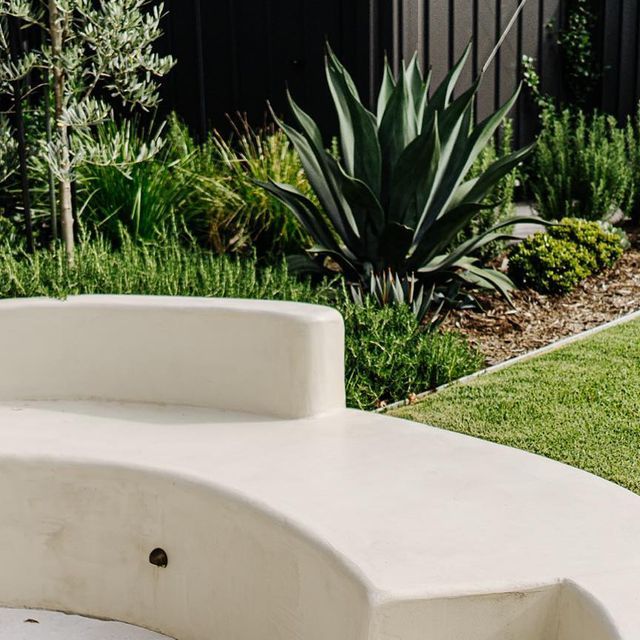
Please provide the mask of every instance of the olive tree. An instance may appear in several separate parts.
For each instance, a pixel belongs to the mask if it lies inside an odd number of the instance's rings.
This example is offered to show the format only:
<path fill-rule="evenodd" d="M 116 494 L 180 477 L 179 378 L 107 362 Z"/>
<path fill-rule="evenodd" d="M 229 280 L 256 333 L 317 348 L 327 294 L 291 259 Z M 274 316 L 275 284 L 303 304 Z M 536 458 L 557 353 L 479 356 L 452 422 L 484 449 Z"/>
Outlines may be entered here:
<path fill-rule="evenodd" d="M 4 116 L 0 116 L 0 187 L 12 176 L 15 171 L 16 142 L 11 129 L 8 119 Z"/>
<path fill-rule="evenodd" d="M 40 152 L 49 164 L 57 183 L 57 194 L 64 242 L 69 260 L 73 261 L 74 241 L 72 202 L 72 184 L 76 167 L 83 162 L 108 161 L 101 156 L 110 151 L 91 143 L 90 130 L 96 125 L 112 118 L 114 107 L 153 109 L 159 102 L 159 80 L 175 65 L 172 56 L 160 56 L 153 47 L 160 35 L 163 4 L 150 0 L 0 0 L 0 92 L 12 96 L 15 83 L 35 76 L 44 87 L 47 105 L 51 96 L 54 124 L 49 135 L 43 135 L 40 144 Z M 30 45 L 17 51 L 10 38 L 11 22 L 19 24 L 22 42 L 28 39 Z"/>

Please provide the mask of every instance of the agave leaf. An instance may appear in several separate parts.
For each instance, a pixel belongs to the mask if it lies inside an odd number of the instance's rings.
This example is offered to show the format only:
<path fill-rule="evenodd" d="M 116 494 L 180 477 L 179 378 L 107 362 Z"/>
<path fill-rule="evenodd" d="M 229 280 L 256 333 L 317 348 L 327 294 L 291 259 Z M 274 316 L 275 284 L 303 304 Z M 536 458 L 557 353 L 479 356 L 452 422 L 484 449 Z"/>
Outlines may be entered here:
<path fill-rule="evenodd" d="M 431 119 L 436 111 L 442 111 L 449 106 L 454 91 L 458 81 L 471 52 L 472 43 L 469 42 L 462 56 L 446 76 L 432 96 L 427 109 L 424 114 L 425 125 Z"/>
<path fill-rule="evenodd" d="M 407 226 L 397 222 L 390 222 L 384 231 L 384 245 L 380 247 L 384 260 L 384 262 L 395 270 L 400 270 L 404 271 L 404 264 L 413 238 L 414 230 Z"/>
<path fill-rule="evenodd" d="M 417 136 L 417 129 L 413 112 L 410 108 L 411 100 L 406 82 L 405 75 L 401 73 L 394 89 L 388 101 L 378 132 L 383 161 L 382 167 L 383 179 L 383 192 L 385 191 L 384 186 L 388 186 L 388 181 L 398 159 L 406 147 Z"/>
<path fill-rule="evenodd" d="M 440 256 L 432 259 L 425 265 L 417 270 L 423 273 L 430 273 L 439 268 L 450 268 L 451 265 L 480 248 L 492 242 L 500 240 L 507 240 L 514 239 L 513 234 L 503 233 L 496 233 L 501 229 L 521 223 L 529 223 L 542 224 L 540 218 L 532 216 L 513 216 L 503 220 L 484 232 L 462 243 L 452 252 L 447 256 Z"/>
<path fill-rule="evenodd" d="M 450 202 L 448 212 L 449 212 L 455 209 L 460 205 L 464 203 L 478 200 L 478 198 L 471 198 L 469 194 L 470 194 L 476 185 L 480 177 L 476 177 L 468 180 L 460 184 Z M 483 192 L 485 193 L 489 193 L 490 189 Z"/>
<path fill-rule="evenodd" d="M 349 204 L 353 216 L 359 228 L 363 254 L 373 260 L 376 253 L 379 249 L 379 242 L 385 223 L 385 215 L 379 201 L 366 183 L 347 175 L 338 164 L 340 186 Z"/>
<path fill-rule="evenodd" d="M 359 98 L 352 79 L 333 53 L 328 47 L 326 73 L 328 82 L 338 116 L 343 157 L 347 171 L 350 175 L 366 183 L 375 194 L 380 193 L 381 153 L 377 135 L 376 117 L 364 107 Z"/>
<path fill-rule="evenodd" d="M 455 137 L 457 133 L 459 124 L 462 122 L 465 114 L 472 109 L 479 85 L 479 79 L 468 89 L 464 92 L 445 109 L 442 112 L 439 121 L 440 134 L 444 141 L 449 137 Z M 469 131 L 464 129 L 462 132 L 468 137 Z"/>
<path fill-rule="evenodd" d="M 421 267 L 449 245 L 480 211 L 494 207 L 494 204 L 466 202 L 447 212 L 447 214 L 434 222 L 429 231 L 429 241 L 424 241 L 414 250 L 409 259 L 409 269 L 417 269 Z"/>
<path fill-rule="evenodd" d="M 456 139 L 455 144 L 447 161 L 446 171 L 444 171 L 442 181 L 438 186 L 438 192 L 428 210 L 424 215 L 416 235 L 416 245 L 420 242 L 434 220 L 443 215 L 452 204 L 456 202 L 456 193 L 458 188 L 482 149 L 486 147 L 498 127 L 512 108 L 519 94 L 519 88 L 511 99 L 507 101 L 503 107 L 475 128 L 469 137 L 463 136 L 461 131 Z M 479 200 L 487 196 L 489 188 L 482 194 L 476 183 L 474 194 L 474 199 Z M 471 117 L 471 104 L 464 114 L 464 119 L 470 123 Z M 488 185 L 489 181 L 482 184 Z M 465 121 L 463 127 L 467 126 Z"/>
<path fill-rule="evenodd" d="M 360 246 L 359 230 L 347 202 L 336 181 L 335 170 L 331 165 L 336 163 L 323 149 L 317 149 L 313 144 L 315 136 L 314 130 L 307 131 L 305 127 L 311 119 L 299 108 L 295 102 L 291 100 L 291 108 L 305 134 L 300 133 L 292 127 L 282 122 L 273 114 L 274 119 L 287 135 L 299 156 L 307 177 L 324 209 L 342 240 L 353 252 L 358 253 Z"/>
<path fill-rule="evenodd" d="M 322 135 L 319 128 L 315 122 L 295 101 L 289 90 L 287 89 L 286 94 L 287 100 L 295 118 L 303 129 L 315 149 L 324 149 L 324 145 Z M 282 124 L 276 119 L 279 126 Z M 273 115 L 273 110 L 270 111 Z M 276 117 L 274 113 L 274 118 Z"/>
<path fill-rule="evenodd" d="M 507 233 L 503 233 L 485 232 L 474 237 L 462 244 L 455 250 L 448 255 L 442 262 L 440 266 L 443 268 L 447 268 L 454 264 L 459 260 L 485 246 L 491 243 L 502 240 L 510 240 L 514 239 L 514 235 Z M 424 272 L 427 272 L 431 269 L 427 268 Z"/>
<path fill-rule="evenodd" d="M 377 124 L 380 125 L 389 100 L 396 85 L 395 79 L 385 54 L 384 65 L 383 78 L 377 101 Z"/>
<path fill-rule="evenodd" d="M 358 270 L 356 266 L 357 262 L 355 258 L 351 259 L 340 249 L 336 250 L 331 248 L 320 245 L 315 245 L 308 250 L 308 253 L 319 258 L 325 257 L 329 257 L 340 266 L 344 275 L 350 278 L 358 277 Z"/>
<path fill-rule="evenodd" d="M 269 180 L 269 182 L 264 182 L 256 181 L 256 183 L 275 196 L 286 205 L 314 240 L 336 250 L 340 250 L 338 245 L 324 219 L 313 203 L 305 196 L 296 189 L 290 185 L 276 182 Z"/>
<path fill-rule="evenodd" d="M 427 204 L 440 164 L 440 158 L 441 150 L 437 115 L 429 131 L 422 133 L 403 151 L 394 168 L 390 182 L 389 219 L 416 229 L 421 215 Z"/>
<path fill-rule="evenodd" d="M 287 256 L 286 260 L 289 271 L 293 273 L 304 274 L 324 274 L 326 271 L 317 261 L 312 259 L 308 254 L 296 254 Z"/>
<path fill-rule="evenodd" d="M 459 158 L 466 144 L 466 132 L 471 122 L 472 115 L 471 104 L 468 109 L 462 113 L 455 125 L 455 132 L 448 132 L 448 139 L 442 148 L 440 162 L 435 182 L 423 211 L 422 211 L 414 240 L 414 248 L 419 246 L 430 229 L 431 225 L 443 214 L 448 204 L 453 198 L 456 193 L 452 189 L 462 181 L 468 170 L 463 172 L 459 166 L 460 162 Z"/>
<path fill-rule="evenodd" d="M 466 174 L 481 152 L 487 145 L 502 122 L 515 105 L 520 94 L 522 85 L 520 85 L 510 99 L 497 111 L 482 122 L 475 128 L 469 139 L 470 144 L 469 149 L 468 159 L 465 165 L 466 169 L 465 174 Z"/>
<path fill-rule="evenodd" d="M 424 86 L 425 92 L 427 99 L 427 105 L 429 102 L 429 92 L 431 85 L 433 75 L 432 70 L 430 67 L 424 79 Z"/>
<path fill-rule="evenodd" d="M 421 214 L 416 240 L 420 241 L 433 221 L 438 218 L 447 202 L 452 198 L 451 187 L 462 180 L 468 171 L 461 176 L 462 169 L 458 166 L 463 153 L 472 119 L 473 102 L 477 88 L 476 84 L 467 91 L 450 105 L 438 122 L 442 148 L 438 172 L 429 197 Z"/>
<path fill-rule="evenodd" d="M 404 72 L 412 105 L 412 109 L 415 114 L 416 132 L 420 131 L 422 124 L 422 118 L 426 104 L 427 94 L 425 85 L 419 64 L 417 52 L 415 52 L 408 66 Z"/>
<path fill-rule="evenodd" d="M 481 176 L 469 182 L 473 182 L 463 199 L 464 200 L 476 200 L 491 192 L 499 182 L 522 162 L 531 152 L 535 148 L 535 143 L 497 160 L 488 167 Z M 465 185 L 460 185 L 459 190 Z"/>
<path fill-rule="evenodd" d="M 463 270 L 458 275 L 459 278 L 473 285 L 496 290 L 511 303 L 510 292 L 516 288 L 514 284 L 508 276 L 496 270 L 482 267 L 470 262 L 462 261 L 455 266 Z"/>

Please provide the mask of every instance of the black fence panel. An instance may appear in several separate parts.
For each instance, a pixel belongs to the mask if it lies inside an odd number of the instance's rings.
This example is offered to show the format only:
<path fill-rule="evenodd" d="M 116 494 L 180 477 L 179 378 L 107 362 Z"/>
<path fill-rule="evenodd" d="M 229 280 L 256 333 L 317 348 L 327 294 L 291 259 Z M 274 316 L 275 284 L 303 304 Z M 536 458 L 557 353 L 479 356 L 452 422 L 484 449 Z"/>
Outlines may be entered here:
<path fill-rule="evenodd" d="M 202 134 L 211 127 L 226 127 L 228 114 L 246 113 L 251 123 L 259 124 L 264 122 L 268 100 L 276 112 L 284 112 L 287 87 L 302 106 L 317 115 L 325 128 L 333 125 L 323 68 L 323 48 L 328 40 L 355 77 L 368 98 L 371 69 L 371 52 L 375 50 L 370 26 L 369 3 L 350 0 L 170 0 L 166 4 L 165 36 L 162 49 L 175 55 L 179 62 L 165 85 L 165 108 L 174 109 Z"/>
<path fill-rule="evenodd" d="M 260 126 L 265 120 L 268 100 L 278 114 L 286 111 L 285 94 L 287 87 L 328 133 L 335 132 L 335 122 L 324 77 L 323 50 L 327 40 L 353 75 L 364 99 L 373 104 L 385 54 L 396 69 L 416 52 L 424 67 L 433 66 L 434 81 L 440 80 L 461 53 L 470 39 L 474 39 L 472 60 L 464 72 L 461 87 L 476 77 L 518 4 L 518 0 L 241 0 L 168 0 L 162 49 L 175 55 L 179 63 L 164 86 L 165 110 L 174 109 L 198 132 L 204 135 L 211 127 L 228 129 L 228 114 L 246 113 L 250 122 Z M 478 118 L 482 118 L 502 104 L 516 89 L 522 76 L 521 61 L 523 54 L 537 59 L 545 92 L 562 96 L 562 64 L 556 36 L 565 19 L 567 0 L 530 0 L 483 80 L 478 99 Z M 598 43 L 604 68 L 597 106 L 622 118 L 635 111 L 640 94 L 640 13 L 637 0 L 600 0 Z M 517 141 L 522 144 L 535 136 L 536 114 L 525 91 L 514 116 Z"/>

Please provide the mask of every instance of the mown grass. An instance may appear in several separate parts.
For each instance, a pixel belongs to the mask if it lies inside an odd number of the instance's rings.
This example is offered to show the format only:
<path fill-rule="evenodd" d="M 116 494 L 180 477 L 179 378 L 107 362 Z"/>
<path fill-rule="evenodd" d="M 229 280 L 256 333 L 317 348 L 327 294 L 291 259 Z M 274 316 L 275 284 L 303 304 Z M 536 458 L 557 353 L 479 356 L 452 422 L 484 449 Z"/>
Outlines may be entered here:
<path fill-rule="evenodd" d="M 378 309 L 371 301 L 362 306 L 354 304 L 345 288 L 337 282 L 312 283 L 294 278 L 288 271 L 284 260 L 271 266 L 259 266 L 255 260 L 216 256 L 195 246 L 185 246 L 169 237 L 158 243 L 139 244 L 126 237 L 115 251 L 106 240 L 99 239 L 78 243 L 74 266 L 69 266 L 63 250 L 39 251 L 32 255 L 0 245 L 0 298 L 33 297 L 63 297 L 82 294 L 126 294 L 246 298 L 286 300 L 335 306 L 345 319 L 345 359 L 347 400 L 350 407 L 373 410 L 380 401 L 388 402 L 440 385 L 476 370 L 482 366 L 482 357 L 457 333 L 420 332 L 415 317 L 406 306 Z"/>
<path fill-rule="evenodd" d="M 455 385 L 417 405 L 396 410 L 393 415 L 463 433 L 546 456 L 593 473 L 640 493 L 640 321 L 634 321 L 608 330 L 557 351 L 480 378 L 468 384 Z"/>

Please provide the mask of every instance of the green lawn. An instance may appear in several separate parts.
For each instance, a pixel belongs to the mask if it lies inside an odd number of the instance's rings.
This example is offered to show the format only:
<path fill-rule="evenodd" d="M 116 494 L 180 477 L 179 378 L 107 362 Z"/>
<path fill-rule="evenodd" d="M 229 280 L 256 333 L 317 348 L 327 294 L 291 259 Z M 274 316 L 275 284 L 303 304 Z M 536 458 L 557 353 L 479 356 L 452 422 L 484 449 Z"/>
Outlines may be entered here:
<path fill-rule="evenodd" d="M 640 321 L 635 321 L 605 331 L 556 351 L 477 379 L 468 384 L 456 385 L 430 397 L 420 404 L 392 411 L 392 415 L 471 435 L 543 455 L 589 471 L 640 493 Z"/>

